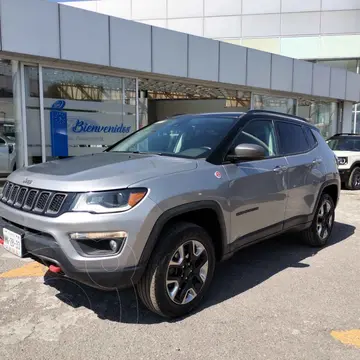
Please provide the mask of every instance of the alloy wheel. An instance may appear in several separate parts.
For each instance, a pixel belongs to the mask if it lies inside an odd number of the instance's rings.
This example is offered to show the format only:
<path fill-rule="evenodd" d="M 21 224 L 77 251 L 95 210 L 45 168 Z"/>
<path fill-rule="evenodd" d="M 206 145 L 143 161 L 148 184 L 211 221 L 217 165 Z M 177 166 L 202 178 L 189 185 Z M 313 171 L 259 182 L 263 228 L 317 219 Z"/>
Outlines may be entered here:
<path fill-rule="evenodd" d="M 325 200 L 321 205 L 318 212 L 317 219 L 317 233 L 320 239 L 323 240 L 327 238 L 330 234 L 332 229 L 334 218 L 334 216 L 331 202 L 329 200 Z"/>
<path fill-rule="evenodd" d="M 360 187 L 360 171 L 358 171 L 353 175 L 355 175 L 354 178 L 354 183 L 353 187 L 356 189 L 359 189 Z"/>
<path fill-rule="evenodd" d="M 199 241 L 191 240 L 183 244 L 173 253 L 168 266 L 166 277 L 166 287 L 169 298 L 175 303 L 179 305 L 189 304 L 201 291 L 206 281 L 208 272 L 209 261 L 207 252 L 204 246 Z"/>

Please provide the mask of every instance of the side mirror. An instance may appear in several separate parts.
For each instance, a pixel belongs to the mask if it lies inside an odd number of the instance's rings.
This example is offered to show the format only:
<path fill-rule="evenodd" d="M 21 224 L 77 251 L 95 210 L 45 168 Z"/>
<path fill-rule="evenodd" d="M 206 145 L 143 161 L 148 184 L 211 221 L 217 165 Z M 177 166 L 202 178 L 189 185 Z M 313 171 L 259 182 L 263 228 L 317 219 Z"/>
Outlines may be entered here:
<path fill-rule="evenodd" d="M 14 145 L 13 144 L 9 144 L 8 146 L 9 150 L 9 154 L 12 154 L 14 150 Z"/>
<path fill-rule="evenodd" d="M 244 143 L 246 144 L 240 144 L 235 147 L 232 153 L 227 156 L 227 158 L 231 161 L 235 162 L 239 161 L 243 161 L 260 160 L 265 158 L 266 156 L 265 149 L 262 147 L 258 145 L 254 144 L 248 144 Z"/>

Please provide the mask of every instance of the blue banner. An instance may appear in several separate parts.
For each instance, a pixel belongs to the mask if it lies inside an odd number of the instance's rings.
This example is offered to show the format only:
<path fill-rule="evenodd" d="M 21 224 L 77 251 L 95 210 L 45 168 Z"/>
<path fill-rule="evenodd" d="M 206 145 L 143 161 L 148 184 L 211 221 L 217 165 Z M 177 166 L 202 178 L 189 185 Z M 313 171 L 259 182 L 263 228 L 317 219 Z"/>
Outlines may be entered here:
<path fill-rule="evenodd" d="M 57 100 L 52 106 L 50 114 L 51 140 L 51 148 L 53 157 L 68 157 L 68 135 L 67 113 L 63 110 L 65 106 L 65 101 L 61 100 Z"/>

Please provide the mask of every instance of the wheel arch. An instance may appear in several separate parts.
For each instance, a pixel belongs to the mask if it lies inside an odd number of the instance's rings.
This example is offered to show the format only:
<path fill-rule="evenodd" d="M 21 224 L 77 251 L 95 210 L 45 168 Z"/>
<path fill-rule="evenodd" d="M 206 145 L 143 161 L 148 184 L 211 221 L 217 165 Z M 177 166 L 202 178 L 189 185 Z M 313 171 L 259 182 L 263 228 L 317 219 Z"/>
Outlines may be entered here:
<path fill-rule="evenodd" d="M 314 215 L 318 207 L 322 194 L 326 193 L 330 195 L 332 198 L 334 202 L 335 207 L 336 207 L 339 199 L 340 192 L 340 188 L 339 183 L 336 179 L 331 179 L 333 180 L 327 180 L 322 186 L 318 194 L 315 207 L 314 208 Z"/>
<path fill-rule="evenodd" d="M 227 247 L 227 231 L 224 216 L 221 207 L 217 202 L 210 200 L 202 201 L 193 202 L 177 206 L 166 211 L 158 218 L 150 234 L 140 258 L 139 264 L 146 266 L 163 232 L 169 226 L 174 222 L 183 221 L 191 222 L 203 227 L 208 232 L 214 243 L 217 260 L 221 261 L 226 253 Z M 203 219 L 204 221 L 201 220 L 201 216 L 206 216 L 207 214 L 210 218 Z"/>
<path fill-rule="evenodd" d="M 351 172 L 355 169 L 353 168 L 359 167 L 360 169 L 360 160 L 356 161 L 351 165 L 351 166 L 349 171 L 351 175 Z"/>

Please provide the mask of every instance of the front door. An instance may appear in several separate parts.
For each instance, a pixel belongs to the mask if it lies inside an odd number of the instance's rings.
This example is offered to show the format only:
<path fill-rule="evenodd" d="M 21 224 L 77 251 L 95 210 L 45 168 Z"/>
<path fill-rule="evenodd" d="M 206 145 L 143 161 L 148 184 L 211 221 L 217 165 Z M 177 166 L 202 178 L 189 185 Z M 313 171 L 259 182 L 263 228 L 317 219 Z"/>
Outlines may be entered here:
<path fill-rule="evenodd" d="M 233 146 L 243 143 L 248 143 L 260 145 L 265 149 L 266 155 L 265 159 L 254 161 L 250 161 L 224 165 L 230 181 L 228 197 L 230 206 L 231 216 L 231 241 L 234 247 L 240 246 L 246 243 L 282 230 L 284 217 L 287 192 L 286 187 L 287 163 L 285 157 L 279 156 L 277 141 L 273 122 L 269 120 L 256 119 L 249 122 L 242 130 L 234 141 Z"/>

